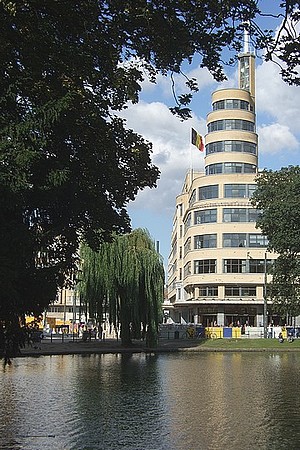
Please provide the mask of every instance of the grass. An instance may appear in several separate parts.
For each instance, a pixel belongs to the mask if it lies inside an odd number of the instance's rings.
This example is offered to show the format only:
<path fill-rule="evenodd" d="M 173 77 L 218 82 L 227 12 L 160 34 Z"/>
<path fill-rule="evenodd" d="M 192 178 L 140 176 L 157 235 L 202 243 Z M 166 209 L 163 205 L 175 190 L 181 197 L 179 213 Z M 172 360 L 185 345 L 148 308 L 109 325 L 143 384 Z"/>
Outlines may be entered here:
<path fill-rule="evenodd" d="M 279 343 L 278 339 L 252 339 L 242 338 L 234 339 L 225 338 L 221 339 L 208 339 L 201 341 L 198 345 L 204 348 L 210 349 L 237 350 L 247 349 L 260 350 L 268 349 L 273 350 L 279 349 L 289 351 L 293 350 L 293 351 L 297 350 L 300 351 L 300 339 L 295 339 L 294 342 L 290 343 L 285 339 L 283 343 Z"/>

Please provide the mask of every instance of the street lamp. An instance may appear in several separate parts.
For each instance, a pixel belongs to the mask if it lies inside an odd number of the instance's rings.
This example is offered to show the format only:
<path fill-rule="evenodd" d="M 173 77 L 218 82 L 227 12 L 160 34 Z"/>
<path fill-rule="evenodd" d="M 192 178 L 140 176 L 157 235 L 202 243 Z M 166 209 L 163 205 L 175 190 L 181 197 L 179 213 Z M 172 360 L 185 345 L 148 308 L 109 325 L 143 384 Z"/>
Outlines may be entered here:
<path fill-rule="evenodd" d="M 263 293 L 264 303 L 263 320 L 264 334 L 264 338 L 267 338 L 268 329 L 268 325 L 267 308 L 267 252 L 265 252 L 264 259 L 264 280 Z"/>

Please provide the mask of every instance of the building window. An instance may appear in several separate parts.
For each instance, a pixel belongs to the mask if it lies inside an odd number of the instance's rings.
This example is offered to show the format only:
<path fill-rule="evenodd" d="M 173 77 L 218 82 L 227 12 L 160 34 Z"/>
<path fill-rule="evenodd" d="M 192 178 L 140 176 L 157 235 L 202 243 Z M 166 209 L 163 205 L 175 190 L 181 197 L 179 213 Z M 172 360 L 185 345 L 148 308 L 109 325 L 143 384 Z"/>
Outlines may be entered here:
<path fill-rule="evenodd" d="M 250 198 L 253 194 L 254 191 L 256 187 L 256 185 L 241 184 L 225 184 L 224 187 L 224 197 L 227 198 Z"/>
<path fill-rule="evenodd" d="M 243 89 L 249 90 L 250 85 L 249 64 L 249 57 L 245 56 L 240 58 L 240 87 Z"/>
<path fill-rule="evenodd" d="M 203 286 L 199 287 L 199 296 L 204 297 L 218 297 L 218 286 Z"/>
<path fill-rule="evenodd" d="M 206 166 L 205 171 L 206 171 L 206 175 L 210 175 L 222 173 L 223 171 L 223 164 L 221 163 L 215 163 L 217 164 L 212 164 L 208 166 Z"/>
<path fill-rule="evenodd" d="M 229 163 L 224 163 L 224 173 L 242 173 L 243 171 L 243 163 L 231 162 L 227 162 Z"/>
<path fill-rule="evenodd" d="M 204 223 L 216 223 L 217 221 L 217 209 L 205 209 L 207 210 L 203 210 L 195 211 L 194 216 L 194 224 L 196 225 Z"/>
<path fill-rule="evenodd" d="M 256 287 L 250 286 L 243 286 L 245 287 L 241 287 L 240 291 L 241 293 L 241 297 L 256 297 Z"/>
<path fill-rule="evenodd" d="M 229 109 L 233 109 L 250 110 L 250 107 L 249 102 L 243 100 L 237 99 L 224 99 L 226 100 L 222 100 L 215 102 L 214 102 L 212 106 L 214 111 L 217 110 Z"/>
<path fill-rule="evenodd" d="M 255 184 L 249 184 L 248 187 L 248 194 L 249 198 L 251 198 L 255 191 L 257 187 L 257 185 Z"/>
<path fill-rule="evenodd" d="M 179 230 L 179 238 L 182 238 L 183 234 L 183 227 L 184 226 L 180 225 Z"/>
<path fill-rule="evenodd" d="M 218 185 L 211 185 L 207 186 L 204 186 L 199 188 L 199 199 L 202 200 L 217 198 L 218 198 L 219 194 L 218 189 Z"/>
<path fill-rule="evenodd" d="M 246 260 L 238 259 L 225 259 L 224 262 L 224 273 L 246 273 Z"/>
<path fill-rule="evenodd" d="M 250 247 L 254 248 L 267 247 L 268 245 L 268 241 L 267 237 L 261 234 L 236 233 L 223 233 L 223 247 Z"/>
<path fill-rule="evenodd" d="M 246 260 L 238 259 L 227 259 L 223 261 L 223 273 L 265 273 L 265 259 L 260 260 L 250 259 Z M 267 260 L 267 268 L 271 266 L 272 260 Z"/>
<path fill-rule="evenodd" d="M 245 164 L 247 163 L 243 164 L 243 169 L 244 167 L 243 173 L 255 173 L 256 171 L 256 166 L 251 164 Z"/>
<path fill-rule="evenodd" d="M 168 269 L 170 278 L 176 271 L 177 269 L 177 261 L 176 259 L 173 263 L 169 264 Z"/>
<path fill-rule="evenodd" d="M 172 252 L 171 250 L 170 258 L 172 258 L 176 255 L 177 247 L 177 238 L 176 235 L 172 243 Z"/>
<path fill-rule="evenodd" d="M 206 234 L 202 235 L 198 235 L 194 236 L 194 249 L 211 248 L 216 248 L 217 246 L 217 234 Z"/>
<path fill-rule="evenodd" d="M 217 164 L 212 164 L 205 167 L 205 171 L 206 175 L 210 175 L 222 173 L 256 173 L 256 166 L 251 164 L 245 163 L 215 163 Z"/>
<path fill-rule="evenodd" d="M 249 247 L 268 247 L 268 241 L 267 237 L 261 234 L 249 234 Z"/>
<path fill-rule="evenodd" d="M 244 141 L 237 141 L 228 140 L 224 141 L 218 141 L 210 143 L 206 145 L 206 154 L 216 153 L 221 152 L 236 152 L 247 153 L 256 155 L 257 153 L 257 148 L 256 144 L 250 142 Z"/>
<path fill-rule="evenodd" d="M 251 208 L 223 208 L 223 222 L 256 222 L 259 216 L 260 212 L 261 211 Z"/>
<path fill-rule="evenodd" d="M 255 130 L 255 124 L 252 122 L 247 120 L 239 119 L 223 119 L 221 120 L 217 120 L 209 123 L 208 126 L 208 130 L 209 134 L 211 132 L 225 130 L 238 130 L 254 132 Z"/>
<path fill-rule="evenodd" d="M 226 184 L 224 187 L 224 194 L 225 198 L 246 198 L 247 196 L 247 185 L 245 184 Z"/>
<path fill-rule="evenodd" d="M 191 213 L 188 213 L 188 214 L 184 222 L 184 233 L 186 233 L 188 228 L 191 226 Z"/>
<path fill-rule="evenodd" d="M 249 259 L 249 272 L 252 273 L 264 273 L 265 269 L 265 263 L 264 259 L 262 260 Z"/>
<path fill-rule="evenodd" d="M 256 209 L 249 209 L 248 212 L 248 221 L 251 222 L 257 222 L 258 219 L 260 215 L 260 211 Z"/>
<path fill-rule="evenodd" d="M 186 255 L 191 249 L 191 237 L 190 237 L 185 241 L 184 246 L 184 255 Z"/>
<path fill-rule="evenodd" d="M 245 208 L 224 208 L 223 211 L 223 222 L 247 222 L 247 209 Z"/>
<path fill-rule="evenodd" d="M 184 277 L 185 277 L 191 274 L 191 262 L 188 262 L 184 267 Z"/>
<path fill-rule="evenodd" d="M 256 287 L 250 286 L 225 286 L 225 296 L 230 297 L 256 297 Z"/>
<path fill-rule="evenodd" d="M 191 196 L 189 200 L 189 206 L 191 207 L 196 201 L 196 189 L 194 189 Z"/>
<path fill-rule="evenodd" d="M 195 260 L 194 263 L 194 274 L 214 273 L 216 273 L 216 260 L 214 259 L 208 259 L 204 260 Z"/>
<path fill-rule="evenodd" d="M 247 237 L 246 233 L 224 233 L 223 236 L 223 247 L 245 247 L 247 246 L 246 235 Z"/>

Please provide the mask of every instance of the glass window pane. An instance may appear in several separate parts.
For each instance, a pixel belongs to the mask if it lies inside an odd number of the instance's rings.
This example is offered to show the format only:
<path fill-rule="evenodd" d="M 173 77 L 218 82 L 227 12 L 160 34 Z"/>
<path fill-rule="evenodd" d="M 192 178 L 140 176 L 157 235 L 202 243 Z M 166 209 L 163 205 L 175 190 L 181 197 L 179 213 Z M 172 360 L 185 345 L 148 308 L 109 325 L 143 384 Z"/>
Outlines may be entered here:
<path fill-rule="evenodd" d="M 199 199 L 202 200 L 214 198 L 218 198 L 218 185 L 209 185 L 211 186 L 207 186 L 201 187 L 199 189 Z"/>

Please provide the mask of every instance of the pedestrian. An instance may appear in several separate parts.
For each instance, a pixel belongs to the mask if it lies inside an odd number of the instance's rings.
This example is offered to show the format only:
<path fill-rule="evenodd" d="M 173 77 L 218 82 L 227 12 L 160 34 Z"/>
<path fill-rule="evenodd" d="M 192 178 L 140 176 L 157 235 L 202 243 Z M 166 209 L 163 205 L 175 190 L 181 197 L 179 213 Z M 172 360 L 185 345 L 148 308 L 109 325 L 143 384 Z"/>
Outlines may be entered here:
<path fill-rule="evenodd" d="M 284 339 L 281 331 L 278 336 L 278 339 L 279 343 L 283 343 L 284 341 Z"/>

